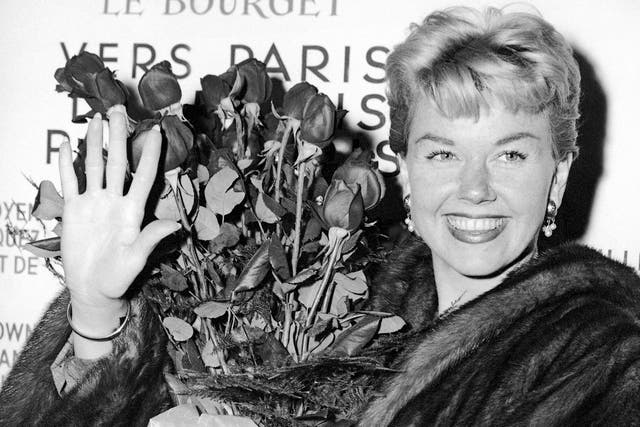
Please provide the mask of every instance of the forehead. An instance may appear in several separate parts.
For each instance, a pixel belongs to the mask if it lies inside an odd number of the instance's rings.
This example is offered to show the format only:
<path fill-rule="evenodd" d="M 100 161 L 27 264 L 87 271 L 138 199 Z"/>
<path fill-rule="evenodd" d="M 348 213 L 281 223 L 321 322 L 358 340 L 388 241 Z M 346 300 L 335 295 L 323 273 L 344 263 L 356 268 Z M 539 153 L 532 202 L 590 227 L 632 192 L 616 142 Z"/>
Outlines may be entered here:
<path fill-rule="evenodd" d="M 443 114 L 433 101 L 422 95 L 416 99 L 414 106 L 408 134 L 408 141 L 410 146 L 418 141 L 425 135 L 433 135 L 459 143 L 470 141 L 476 144 L 483 141 L 493 142 L 514 134 L 523 133 L 531 133 L 541 140 L 551 142 L 550 122 L 546 111 L 539 113 L 531 113 L 521 110 L 513 113 L 498 102 L 487 103 L 480 111 L 479 116 L 449 118 Z"/>

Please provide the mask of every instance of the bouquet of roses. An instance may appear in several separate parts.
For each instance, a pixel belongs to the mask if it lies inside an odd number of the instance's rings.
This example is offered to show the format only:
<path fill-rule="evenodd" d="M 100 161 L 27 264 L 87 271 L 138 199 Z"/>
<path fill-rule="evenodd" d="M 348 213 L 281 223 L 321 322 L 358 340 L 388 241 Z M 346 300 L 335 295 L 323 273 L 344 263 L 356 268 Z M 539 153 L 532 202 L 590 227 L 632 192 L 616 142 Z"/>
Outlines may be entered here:
<path fill-rule="evenodd" d="M 221 75 L 204 75 L 193 105 L 182 105 L 182 90 L 168 62 L 160 62 L 147 71 L 139 81 L 138 92 L 144 108 L 132 108 L 137 100 L 95 54 L 83 52 L 56 71 L 57 89 L 87 101 L 92 110 L 76 119 L 81 121 L 97 112 L 108 118 L 112 105 L 129 104 L 128 111 L 140 110 L 139 117 L 129 118 L 128 156 L 130 172 L 134 175 L 145 140 L 142 136 L 157 124 L 161 128 L 163 151 L 157 182 L 147 205 L 149 219 L 171 219 L 181 223 L 183 231 L 162 241 L 149 262 L 152 270 L 143 290 L 144 297 L 151 301 L 166 331 L 176 374 L 166 376 L 177 404 L 193 405 L 182 410 L 197 417 L 199 413 L 246 415 L 258 423 L 270 425 L 349 419 L 368 398 L 373 389 L 373 374 L 384 369 L 378 360 L 361 354 L 377 335 L 398 331 L 405 325 L 402 319 L 390 313 L 361 311 L 368 294 L 366 267 L 385 256 L 381 234 L 366 216 L 383 198 L 386 187 L 369 151 L 358 150 L 342 160 L 332 147 L 332 139 L 345 112 L 337 109 L 328 97 L 306 81 L 292 86 L 279 101 L 272 99 L 272 85 L 264 64 L 252 58 L 233 66 Z M 62 219 L 62 200 L 51 182 L 40 183 L 33 214 L 39 219 Z M 30 243 L 30 250 L 55 262 L 59 254 L 59 237 Z M 81 142 L 74 165 L 82 192 L 85 148 Z"/>

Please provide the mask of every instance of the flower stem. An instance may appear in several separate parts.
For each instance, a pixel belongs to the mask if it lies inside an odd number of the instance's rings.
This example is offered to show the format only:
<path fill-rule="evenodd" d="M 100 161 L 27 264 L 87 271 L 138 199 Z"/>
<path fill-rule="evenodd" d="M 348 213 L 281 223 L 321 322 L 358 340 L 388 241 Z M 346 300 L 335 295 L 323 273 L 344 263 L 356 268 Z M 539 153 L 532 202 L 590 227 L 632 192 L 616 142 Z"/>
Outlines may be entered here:
<path fill-rule="evenodd" d="M 331 279 L 335 265 L 341 253 L 343 244 L 349 235 L 347 231 L 341 228 L 336 227 L 332 227 L 329 232 L 330 236 L 329 240 L 333 245 L 332 249 L 324 276 L 320 286 L 314 298 L 311 309 L 306 320 L 306 326 L 309 327 L 314 323 L 320 302 L 325 294 Z"/>
<path fill-rule="evenodd" d="M 315 296 L 310 310 L 307 316 L 305 324 L 305 330 L 314 324 L 320 303 L 324 297 L 327 297 L 326 292 L 333 276 L 333 271 L 336 263 L 342 251 L 342 247 L 344 243 L 349 236 L 349 231 L 338 227 L 332 227 L 329 231 L 329 244 L 331 247 L 329 258 L 322 281 Z M 305 360 L 308 356 L 309 336 L 305 334 L 303 342 L 303 349 L 302 353 Z M 328 298 L 326 298 L 325 305 L 328 306 Z"/>
<path fill-rule="evenodd" d="M 239 113 L 235 111 L 234 116 L 234 120 L 236 128 L 236 137 L 238 146 L 238 150 L 237 155 L 238 160 L 244 159 L 245 153 L 245 140 L 244 121 Z"/>
<path fill-rule="evenodd" d="M 294 236 L 294 241 L 292 251 L 292 271 L 294 276 L 298 273 L 298 262 L 300 247 L 302 220 L 304 186 L 306 171 L 306 161 L 301 161 L 298 167 L 298 181 L 297 186 L 296 209 Z"/>
<path fill-rule="evenodd" d="M 278 155 L 276 176 L 275 185 L 275 201 L 279 204 L 281 197 L 281 188 L 282 166 L 284 162 L 284 155 L 287 143 L 292 130 L 292 127 L 289 121 L 287 121 L 281 143 Z"/>
<path fill-rule="evenodd" d="M 293 296 L 289 294 L 286 296 L 285 311 L 285 317 L 283 329 L 282 343 L 285 348 L 288 349 L 290 330 L 291 330 L 292 316 L 292 310 Z"/>
<path fill-rule="evenodd" d="M 211 319 L 207 319 L 203 318 L 202 321 L 206 328 L 213 343 L 216 354 L 221 366 L 223 373 L 228 375 L 230 372 L 225 360 L 224 356 L 224 352 L 221 350 L 220 345 L 218 338 L 217 333 L 211 322 Z"/>
<path fill-rule="evenodd" d="M 177 185 L 173 191 L 180 216 L 181 223 L 183 227 L 187 232 L 187 245 L 189 252 L 189 256 L 191 263 L 195 268 L 197 280 L 199 297 L 202 299 L 208 298 L 208 294 L 207 289 L 205 275 L 197 255 L 192 235 L 193 229 L 188 219 L 183 199 L 181 193 L 180 189 Z"/>

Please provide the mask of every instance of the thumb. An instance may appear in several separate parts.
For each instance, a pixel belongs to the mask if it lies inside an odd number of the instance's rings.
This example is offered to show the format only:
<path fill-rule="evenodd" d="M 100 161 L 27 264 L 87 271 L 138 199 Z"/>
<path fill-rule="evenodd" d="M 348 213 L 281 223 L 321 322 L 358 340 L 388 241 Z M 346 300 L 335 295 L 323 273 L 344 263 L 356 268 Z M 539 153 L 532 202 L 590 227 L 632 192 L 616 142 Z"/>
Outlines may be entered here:
<path fill-rule="evenodd" d="M 157 220 L 148 224 L 140 233 L 132 245 L 132 249 L 133 253 L 144 255 L 145 259 L 147 258 L 162 239 L 182 228 L 180 224 L 171 220 Z"/>

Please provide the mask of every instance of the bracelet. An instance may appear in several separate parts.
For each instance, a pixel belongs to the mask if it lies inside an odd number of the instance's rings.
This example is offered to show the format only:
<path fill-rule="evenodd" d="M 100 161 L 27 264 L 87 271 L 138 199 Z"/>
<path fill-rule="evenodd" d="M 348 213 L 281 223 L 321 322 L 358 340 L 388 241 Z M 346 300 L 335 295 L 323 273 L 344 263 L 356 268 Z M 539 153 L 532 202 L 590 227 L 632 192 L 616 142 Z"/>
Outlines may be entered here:
<path fill-rule="evenodd" d="M 71 314 L 71 302 L 68 304 L 66 313 L 68 322 L 73 332 L 74 332 L 79 336 L 86 339 L 93 341 L 109 341 L 118 336 L 124 329 L 130 319 L 131 307 L 131 302 L 127 299 L 127 310 L 124 319 L 120 318 L 121 319 L 121 323 L 119 327 L 107 336 L 101 337 L 97 337 L 86 334 L 79 331 L 74 325 L 72 321 Z"/>

